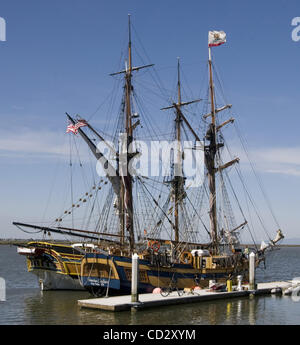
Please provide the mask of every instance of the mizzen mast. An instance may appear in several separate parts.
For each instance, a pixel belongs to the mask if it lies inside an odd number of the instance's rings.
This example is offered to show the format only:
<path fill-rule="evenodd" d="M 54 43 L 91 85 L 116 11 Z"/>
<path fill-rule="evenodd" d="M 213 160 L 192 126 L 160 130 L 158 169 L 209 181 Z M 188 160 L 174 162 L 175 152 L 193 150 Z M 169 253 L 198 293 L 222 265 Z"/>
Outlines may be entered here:
<path fill-rule="evenodd" d="M 219 151 L 218 151 L 224 144 L 222 143 L 218 143 L 217 134 L 223 126 L 234 121 L 235 119 L 231 118 L 220 125 L 216 125 L 216 114 L 221 111 L 232 107 L 231 103 L 220 108 L 216 109 L 212 67 L 211 47 L 220 45 L 226 42 L 226 34 L 222 31 L 209 31 L 208 40 L 208 51 L 209 57 L 208 61 L 209 69 L 209 88 L 211 108 L 211 112 L 203 116 L 204 120 L 211 116 L 211 121 L 205 137 L 209 141 L 209 145 L 205 145 L 205 163 L 208 175 L 209 197 L 209 204 L 210 232 L 213 250 L 217 255 L 219 246 L 218 228 L 217 219 L 216 189 L 216 172 L 222 174 L 222 170 L 227 168 L 232 165 L 239 162 L 238 158 L 233 159 L 233 160 L 218 167 L 215 167 L 216 156 Z"/>
<path fill-rule="evenodd" d="M 217 220 L 216 199 L 216 190 L 215 167 L 215 158 L 217 150 L 216 126 L 215 119 L 215 109 L 214 90 L 212 70 L 211 52 L 211 48 L 209 47 L 209 83 L 211 106 L 211 122 L 209 128 L 207 132 L 206 137 L 210 142 L 208 146 L 205 146 L 205 162 L 208 173 L 209 197 L 209 210 L 210 226 L 212 245 L 214 250 L 217 250 L 218 246 Z"/>

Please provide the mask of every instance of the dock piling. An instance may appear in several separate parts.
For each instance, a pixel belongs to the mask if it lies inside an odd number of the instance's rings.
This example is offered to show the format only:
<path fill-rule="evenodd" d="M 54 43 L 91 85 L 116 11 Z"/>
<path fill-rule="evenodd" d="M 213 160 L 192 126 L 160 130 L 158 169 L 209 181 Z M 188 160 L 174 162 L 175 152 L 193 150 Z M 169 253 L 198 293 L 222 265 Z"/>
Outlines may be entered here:
<path fill-rule="evenodd" d="M 134 303 L 139 302 L 138 297 L 138 290 L 139 272 L 139 257 L 136 253 L 132 255 L 132 271 L 131 290 L 131 302 Z"/>
<path fill-rule="evenodd" d="M 238 275 L 237 278 L 237 291 L 242 291 L 243 289 L 242 284 L 242 280 L 243 276 L 242 275 Z"/>
<path fill-rule="evenodd" d="M 252 290 L 256 290 L 255 275 L 255 258 L 256 256 L 254 252 L 251 252 L 249 256 L 249 289 Z"/>

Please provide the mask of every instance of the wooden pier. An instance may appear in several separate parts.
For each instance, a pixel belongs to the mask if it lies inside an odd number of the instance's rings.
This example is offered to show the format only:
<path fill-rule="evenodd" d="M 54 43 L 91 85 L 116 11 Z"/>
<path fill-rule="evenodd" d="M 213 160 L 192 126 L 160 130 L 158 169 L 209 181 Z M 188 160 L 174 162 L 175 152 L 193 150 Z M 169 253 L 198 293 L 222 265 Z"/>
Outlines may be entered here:
<path fill-rule="evenodd" d="M 257 289 L 251 291 L 248 284 L 243 286 L 244 290 L 240 291 L 225 292 L 207 291 L 209 289 L 196 290 L 193 292 L 186 292 L 181 296 L 178 295 L 177 291 L 172 292 L 169 296 L 165 297 L 161 296 L 161 294 L 154 294 L 150 293 L 146 294 L 140 294 L 138 297 L 139 302 L 131 302 L 131 295 L 110 297 L 94 298 L 82 300 L 78 300 L 78 304 L 80 307 L 104 310 L 116 312 L 121 311 L 126 311 L 157 307 L 163 306 L 183 304 L 222 299 L 228 299 L 252 295 L 257 295 L 270 294 L 273 289 L 279 288 L 279 290 L 283 291 L 292 285 L 292 281 L 277 281 L 279 282 L 259 283 L 257 285 Z"/>

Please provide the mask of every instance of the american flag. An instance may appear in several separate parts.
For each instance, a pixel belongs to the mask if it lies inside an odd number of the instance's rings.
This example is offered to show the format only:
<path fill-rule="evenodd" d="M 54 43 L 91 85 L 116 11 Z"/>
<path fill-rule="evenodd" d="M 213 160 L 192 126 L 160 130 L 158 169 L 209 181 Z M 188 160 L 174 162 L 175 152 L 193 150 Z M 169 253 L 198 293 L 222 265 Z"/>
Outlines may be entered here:
<path fill-rule="evenodd" d="M 75 134 L 79 133 L 78 132 L 78 128 L 82 127 L 87 125 L 86 121 L 82 120 L 80 121 L 79 121 L 75 124 L 74 125 L 72 124 L 68 125 L 67 128 L 66 133 L 73 132 Z"/>

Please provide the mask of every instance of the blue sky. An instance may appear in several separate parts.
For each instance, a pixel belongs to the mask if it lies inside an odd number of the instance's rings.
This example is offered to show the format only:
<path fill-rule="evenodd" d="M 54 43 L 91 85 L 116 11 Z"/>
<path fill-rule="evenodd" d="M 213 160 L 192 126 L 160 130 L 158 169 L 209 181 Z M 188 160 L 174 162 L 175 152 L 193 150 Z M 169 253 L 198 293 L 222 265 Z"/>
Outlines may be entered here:
<path fill-rule="evenodd" d="M 20 237 L 24 235 L 11 225 L 11 221 L 41 219 L 45 211 L 51 181 L 57 162 L 53 158 L 61 149 L 66 123 L 64 112 L 92 115 L 106 98 L 113 86 L 113 80 L 108 74 L 115 71 L 119 65 L 120 53 L 126 43 L 127 27 L 127 13 L 131 14 L 134 27 L 146 50 L 149 58 L 161 73 L 165 86 L 171 88 L 170 83 L 176 74 L 176 58 L 180 56 L 185 76 L 195 96 L 199 94 L 207 57 L 207 34 L 209 30 L 224 30 L 227 34 L 227 43 L 213 51 L 216 64 L 224 85 L 226 97 L 234 106 L 237 118 L 249 145 L 249 150 L 256 164 L 280 224 L 288 237 L 299 237 L 300 175 L 300 145 L 299 141 L 300 115 L 299 81 L 300 77 L 300 41 L 294 42 L 291 37 L 292 29 L 291 22 L 294 17 L 300 17 L 300 6 L 298 0 L 280 1 L 201 1 L 197 0 L 177 1 L 113 0 L 109 1 L 83 0 L 22 1 L 12 0 L 1 0 L 0 16 L 6 20 L 7 42 L 0 42 L 0 115 L 1 119 L 0 136 L 1 186 L 0 211 L 1 237 Z M 100 121 L 100 114 L 96 113 L 95 120 Z M 167 105 L 162 102 L 157 108 Z"/>

